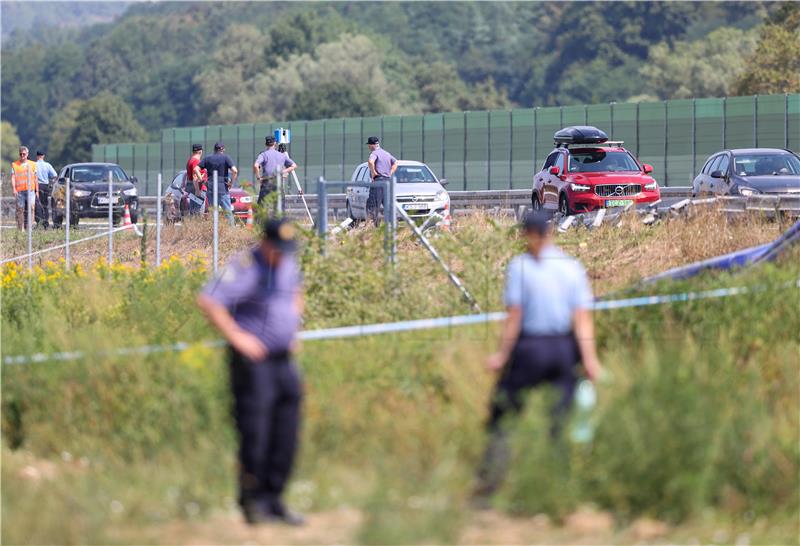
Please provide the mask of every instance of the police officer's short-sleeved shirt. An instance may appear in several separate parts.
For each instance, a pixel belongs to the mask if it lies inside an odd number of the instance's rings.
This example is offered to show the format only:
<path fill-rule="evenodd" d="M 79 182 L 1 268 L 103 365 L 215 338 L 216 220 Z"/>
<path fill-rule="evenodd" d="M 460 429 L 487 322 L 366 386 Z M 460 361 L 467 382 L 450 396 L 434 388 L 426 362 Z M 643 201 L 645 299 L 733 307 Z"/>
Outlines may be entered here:
<path fill-rule="evenodd" d="M 389 152 L 379 147 L 372 151 L 369 157 L 369 161 L 374 161 L 375 165 L 375 169 L 378 176 L 388 178 L 390 177 L 391 170 L 391 166 L 395 164 L 397 160 Z"/>
<path fill-rule="evenodd" d="M 585 270 L 577 260 L 565 254 L 555 246 L 549 245 L 543 249 L 538 258 L 534 258 L 530 253 L 521 254 L 512 259 L 508 266 L 505 290 L 505 306 L 520 306 L 522 310 L 522 333 L 526 335 L 545 335 L 564 334 L 571 331 L 574 312 L 579 309 L 587 309 L 592 304 L 593 298 L 590 285 Z"/>
<path fill-rule="evenodd" d="M 271 267 L 264 259 L 259 249 L 256 248 L 233 259 L 223 270 L 219 277 L 209 282 L 203 289 L 203 293 L 227 308 L 238 325 L 243 329 L 257 336 L 266 346 L 269 352 L 274 353 L 288 350 L 295 339 L 300 326 L 300 318 L 295 299 L 302 287 L 302 276 L 295 257 L 286 253 L 277 267 Z"/>
<path fill-rule="evenodd" d="M 261 167 L 262 176 L 275 176 L 280 168 L 288 168 L 295 164 L 295 163 L 286 152 L 280 152 L 273 148 L 270 148 L 260 153 L 256 161 Z"/>
<path fill-rule="evenodd" d="M 232 159 L 227 154 L 220 152 L 215 153 L 204 157 L 200 160 L 199 167 L 207 171 L 209 192 L 213 195 L 213 188 L 214 172 L 216 171 L 218 175 L 218 191 L 220 195 L 228 193 L 225 183 L 228 176 L 229 172 L 234 166 Z"/>

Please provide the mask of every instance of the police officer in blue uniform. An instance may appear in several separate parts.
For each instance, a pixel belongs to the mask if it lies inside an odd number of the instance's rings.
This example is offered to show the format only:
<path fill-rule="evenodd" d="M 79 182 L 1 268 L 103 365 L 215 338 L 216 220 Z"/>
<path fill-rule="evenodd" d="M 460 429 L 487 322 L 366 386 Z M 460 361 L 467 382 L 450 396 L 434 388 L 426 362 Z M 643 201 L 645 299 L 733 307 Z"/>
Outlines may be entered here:
<path fill-rule="evenodd" d="M 297 164 L 291 159 L 285 149 L 279 150 L 275 149 L 276 142 L 275 138 L 268 135 L 265 139 L 265 150 L 259 154 L 253 166 L 253 171 L 256 179 L 261 182 L 257 203 L 261 204 L 264 198 L 272 192 L 276 190 L 278 182 L 278 176 L 287 175 L 297 168 Z"/>
<path fill-rule="evenodd" d="M 501 374 L 491 404 L 488 426 L 489 442 L 479 474 L 479 483 L 476 491 L 477 501 L 486 500 L 502 483 L 509 457 L 508 448 L 502 425 L 507 413 L 517 414 L 522 408 L 524 396 L 530 389 L 542 384 L 550 384 L 560 391 L 560 396 L 552 410 L 551 436 L 558 435 L 562 421 L 572 403 L 578 380 L 576 369 L 579 361 L 590 379 L 597 379 L 601 369 L 596 352 L 593 321 L 590 312 L 593 296 L 585 271 L 578 261 L 564 253 L 552 244 L 548 214 L 534 211 L 525 216 L 521 227 L 528 251 L 511 259 L 508 266 L 504 296 L 507 314 L 498 351 L 487 359 L 487 369 Z"/>
<path fill-rule="evenodd" d="M 198 305 L 228 342 L 231 382 L 234 398 L 234 416 L 239 435 L 239 499 L 246 521 L 251 524 L 275 521 L 296 525 L 303 524 L 303 518 L 287 509 L 281 498 L 293 464 L 297 448 L 302 392 L 301 378 L 293 357 L 303 306 L 301 273 L 295 255 L 297 245 L 294 226 L 285 219 L 270 219 L 265 222 L 263 236 L 257 246 L 232 261 L 217 278 L 206 284 L 198 298 Z"/>

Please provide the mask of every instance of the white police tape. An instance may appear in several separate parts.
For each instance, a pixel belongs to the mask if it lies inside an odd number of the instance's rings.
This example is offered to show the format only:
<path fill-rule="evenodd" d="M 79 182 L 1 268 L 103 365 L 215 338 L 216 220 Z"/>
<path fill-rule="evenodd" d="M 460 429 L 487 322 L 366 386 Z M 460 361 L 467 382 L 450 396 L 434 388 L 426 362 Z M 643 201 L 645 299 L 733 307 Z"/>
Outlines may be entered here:
<path fill-rule="evenodd" d="M 0 262 L 2 264 L 19 260 L 57 250 L 83 242 L 103 237 L 107 237 L 110 233 L 115 233 L 123 230 L 127 230 L 131 229 L 131 226 L 121 226 L 111 230 L 73 241 L 68 242 L 70 243 L 47 248 L 27 254 L 5 259 Z M 134 223 L 133 228 L 137 235 L 142 236 L 135 224 Z"/>
<path fill-rule="evenodd" d="M 313 341 L 375 335 L 471 325 L 501 321 L 507 316 L 505 312 L 486 313 L 363 325 L 356 325 L 312 330 L 300 332 L 298 336 L 301 341 Z M 675 294 L 655 295 L 614 300 L 593 302 L 591 309 L 597 311 L 646 306 L 732 296 L 761 291 L 765 287 L 734 287 Z M 213 340 L 196 343 L 180 342 L 172 344 L 139 346 L 92 353 L 92 356 L 109 356 L 146 355 L 155 353 L 184 351 L 192 347 L 218 348 L 226 346 L 225 340 Z M 3 365 L 16 365 L 55 361 L 70 361 L 85 358 L 88 354 L 83 351 L 74 351 L 47 354 L 41 353 L 30 355 L 7 356 L 3 358 Z M 800 278 L 796 281 L 781 286 L 783 288 L 800 288 Z"/>

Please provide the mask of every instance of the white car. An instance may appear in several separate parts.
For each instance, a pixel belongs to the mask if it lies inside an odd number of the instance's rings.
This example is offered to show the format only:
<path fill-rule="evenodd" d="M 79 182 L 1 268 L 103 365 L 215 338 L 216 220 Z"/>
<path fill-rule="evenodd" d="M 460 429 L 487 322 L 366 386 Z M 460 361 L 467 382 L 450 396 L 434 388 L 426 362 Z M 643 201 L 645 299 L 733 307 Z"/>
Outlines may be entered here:
<path fill-rule="evenodd" d="M 424 220 L 435 214 L 439 214 L 444 217 L 450 217 L 450 197 L 444 186 L 448 182 L 443 179 L 439 181 L 428 166 L 421 162 L 405 160 L 398 160 L 398 165 L 395 175 L 397 182 L 395 188 L 395 199 L 412 218 Z M 354 221 L 367 220 L 366 205 L 369 192 L 369 188 L 361 187 L 346 187 L 346 194 L 347 215 Z M 357 166 L 352 174 L 351 181 L 370 182 L 369 165 L 365 162 Z"/>

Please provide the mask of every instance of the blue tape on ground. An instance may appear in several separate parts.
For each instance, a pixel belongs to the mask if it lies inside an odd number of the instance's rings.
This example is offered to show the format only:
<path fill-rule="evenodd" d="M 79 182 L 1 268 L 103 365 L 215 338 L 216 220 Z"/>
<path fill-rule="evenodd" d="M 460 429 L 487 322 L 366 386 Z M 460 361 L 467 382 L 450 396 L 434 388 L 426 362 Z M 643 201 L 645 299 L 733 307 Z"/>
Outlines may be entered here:
<path fill-rule="evenodd" d="M 365 325 L 360 325 L 312 330 L 299 332 L 299 340 L 310 341 L 355 337 L 470 325 L 501 321 L 507 316 L 505 312 L 486 313 Z M 605 301 L 595 301 L 590 309 L 597 311 L 655 305 L 740 295 L 765 289 L 763 287 L 730 287 L 697 292 L 647 296 Z M 219 348 L 226 345 L 225 340 L 213 340 L 194 344 L 183 342 L 167 345 L 152 345 L 124 348 L 97 353 L 97 356 L 120 356 L 136 354 L 141 355 L 164 352 L 181 351 L 197 345 L 210 348 Z M 3 365 L 15 365 L 55 361 L 70 361 L 86 357 L 86 353 L 81 351 L 47 354 L 39 353 L 31 355 L 8 356 L 3 358 Z M 800 288 L 800 279 L 785 286 Z"/>

